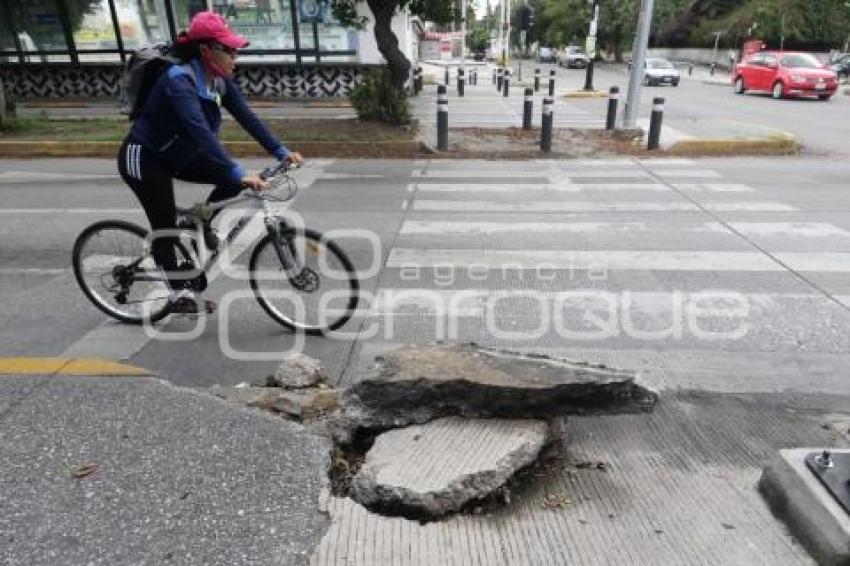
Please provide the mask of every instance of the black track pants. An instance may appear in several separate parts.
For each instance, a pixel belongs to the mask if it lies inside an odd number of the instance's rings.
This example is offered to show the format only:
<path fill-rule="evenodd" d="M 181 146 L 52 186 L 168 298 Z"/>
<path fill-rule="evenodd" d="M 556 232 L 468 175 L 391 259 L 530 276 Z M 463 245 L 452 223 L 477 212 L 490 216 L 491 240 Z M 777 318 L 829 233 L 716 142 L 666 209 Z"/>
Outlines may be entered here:
<path fill-rule="evenodd" d="M 214 184 L 213 180 L 201 173 L 182 174 L 177 175 L 168 168 L 152 153 L 128 136 L 120 148 L 117 160 L 120 175 L 132 190 L 144 209 L 153 232 L 175 230 L 176 226 L 176 210 L 173 179 L 177 178 L 190 182 L 205 184 Z M 153 240 L 152 251 L 155 263 L 169 274 L 169 283 L 172 288 L 180 288 L 183 281 L 176 271 L 177 266 L 175 250 L 176 238 L 167 234 Z M 208 202 L 215 202 L 236 196 L 242 188 L 237 184 L 218 184 L 208 198 Z M 191 167 L 195 171 L 202 171 L 206 169 L 199 160 L 196 167 Z"/>

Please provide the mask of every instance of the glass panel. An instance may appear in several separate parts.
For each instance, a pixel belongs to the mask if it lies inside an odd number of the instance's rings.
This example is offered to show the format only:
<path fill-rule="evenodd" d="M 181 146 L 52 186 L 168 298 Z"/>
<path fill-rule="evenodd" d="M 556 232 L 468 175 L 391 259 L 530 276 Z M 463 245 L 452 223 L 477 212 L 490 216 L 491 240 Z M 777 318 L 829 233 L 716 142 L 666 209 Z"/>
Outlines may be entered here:
<path fill-rule="evenodd" d="M 16 28 L 19 32 L 19 37 L 25 51 L 37 52 L 44 50 L 58 50 L 67 51 L 68 48 L 59 18 L 57 6 L 55 0 L 29 0 L 25 2 L 9 2 Z"/>
<path fill-rule="evenodd" d="M 247 38 L 251 43 L 247 49 L 260 51 L 273 49 L 277 50 L 288 49 L 295 50 L 295 45 L 291 14 L 290 0 L 211 0 L 213 10 L 227 17 L 230 27 L 237 33 Z M 277 61 L 290 61 L 295 59 L 295 55 L 275 55 L 271 58 Z M 240 60 L 257 60 L 259 56 L 251 55 L 244 55 Z M 304 39 L 302 35 L 302 45 Z"/>
<path fill-rule="evenodd" d="M 77 50 L 118 49 L 112 19 L 109 9 L 108 0 L 66 0 L 71 18 L 74 40 Z"/>
<path fill-rule="evenodd" d="M 176 27 L 179 30 L 188 28 L 189 22 L 194 15 L 199 12 L 208 10 L 207 0 L 171 0 Z"/>
<path fill-rule="evenodd" d="M 8 21 L 6 14 L 6 10 L 0 5 L 0 50 L 5 51 L 15 51 L 16 48 L 13 35 L 14 31 L 10 21 Z M 1 5 L 3 0 L 0 0 Z"/>
<path fill-rule="evenodd" d="M 330 56 L 322 55 L 321 60 L 331 59 L 335 61 L 350 60 L 355 60 L 358 47 L 358 33 L 356 29 L 348 28 L 341 25 L 333 16 L 329 3 L 324 5 L 322 21 L 318 22 L 319 47 L 322 52 L 327 51 L 354 51 L 356 55 L 348 56 Z"/>
<path fill-rule="evenodd" d="M 115 0 L 115 5 L 124 46 L 126 50 L 133 50 L 143 45 L 168 41 L 170 36 L 168 30 L 167 20 L 163 0 Z"/>
<path fill-rule="evenodd" d="M 120 62 L 120 55 L 117 51 L 113 53 L 78 53 L 78 59 L 80 62 L 93 63 L 113 63 Z"/>

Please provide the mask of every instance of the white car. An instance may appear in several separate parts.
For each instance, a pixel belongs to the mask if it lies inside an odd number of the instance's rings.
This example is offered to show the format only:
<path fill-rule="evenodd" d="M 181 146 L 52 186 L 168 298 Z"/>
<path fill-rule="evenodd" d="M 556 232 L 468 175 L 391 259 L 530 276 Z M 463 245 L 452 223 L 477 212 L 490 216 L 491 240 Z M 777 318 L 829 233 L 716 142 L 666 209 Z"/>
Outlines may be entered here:
<path fill-rule="evenodd" d="M 681 77 L 679 70 L 675 68 L 669 60 L 662 58 L 648 58 L 645 60 L 643 84 L 647 86 L 652 86 L 664 84 L 669 84 L 674 87 L 678 86 Z"/>
<path fill-rule="evenodd" d="M 585 68 L 588 64 L 588 57 L 580 46 L 569 46 L 563 49 L 563 53 L 559 58 L 559 66 L 570 68 Z"/>

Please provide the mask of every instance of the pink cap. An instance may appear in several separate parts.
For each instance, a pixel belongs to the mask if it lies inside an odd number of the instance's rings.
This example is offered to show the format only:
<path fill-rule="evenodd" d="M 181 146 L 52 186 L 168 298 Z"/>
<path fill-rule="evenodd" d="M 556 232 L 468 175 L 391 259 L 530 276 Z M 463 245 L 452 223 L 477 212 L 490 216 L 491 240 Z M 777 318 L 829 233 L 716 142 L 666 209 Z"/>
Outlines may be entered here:
<path fill-rule="evenodd" d="M 222 16 L 214 12 L 208 11 L 197 13 L 191 20 L 187 34 L 188 38 L 192 40 L 213 40 L 227 47 L 235 49 L 243 48 L 251 42 L 235 33 L 228 28 L 227 20 Z"/>

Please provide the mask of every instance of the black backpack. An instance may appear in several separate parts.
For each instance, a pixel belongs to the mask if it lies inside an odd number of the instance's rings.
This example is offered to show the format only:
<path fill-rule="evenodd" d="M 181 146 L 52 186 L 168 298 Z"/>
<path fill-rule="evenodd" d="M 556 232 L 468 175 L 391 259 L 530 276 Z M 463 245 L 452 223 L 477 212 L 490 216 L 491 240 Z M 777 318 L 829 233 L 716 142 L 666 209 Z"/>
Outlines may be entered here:
<path fill-rule="evenodd" d="M 122 114 L 127 114 L 131 121 L 136 119 L 142 112 L 146 98 L 162 73 L 172 65 L 183 63 L 174 53 L 173 45 L 161 43 L 153 45 L 144 46 L 133 52 L 126 64 L 121 83 L 121 94 L 119 109 Z"/>

